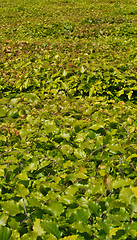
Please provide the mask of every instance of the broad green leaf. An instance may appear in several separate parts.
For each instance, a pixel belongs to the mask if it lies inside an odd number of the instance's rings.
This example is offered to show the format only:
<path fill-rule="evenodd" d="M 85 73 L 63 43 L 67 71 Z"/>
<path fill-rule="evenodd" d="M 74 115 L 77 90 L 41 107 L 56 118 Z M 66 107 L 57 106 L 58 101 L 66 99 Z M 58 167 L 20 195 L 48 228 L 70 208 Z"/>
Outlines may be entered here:
<path fill-rule="evenodd" d="M 86 154 L 82 149 L 78 148 L 74 150 L 74 155 L 79 159 L 81 159 L 86 158 Z"/>
<path fill-rule="evenodd" d="M 58 128 L 55 123 L 54 121 L 50 120 L 45 120 L 44 124 L 45 128 L 44 130 L 45 134 L 46 134 L 51 132 L 58 133 Z"/>
<path fill-rule="evenodd" d="M 90 130 L 88 132 L 88 136 L 92 139 L 94 139 L 96 135 L 94 131 Z"/>
<path fill-rule="evenodd" d="M 39 234 L 37 235 L 41 235 L 45 233 L 45 232 L 42 228 L 40 224 L 40 219 L 35 219 L 34 225 L 33 226 L 33 230 Z"/>
<path fill-rule="evenodd" d="M 15 108 L 11 109 L 8 113 L 8 117 L 17 118 L 19 116 L 18 109 Z"/>
<path fill-rule="evenodd" d="M 68 156 L 72 154 L 73 153 L 73 149 L 70 145 L 64 144 L 62 147 L 61 145 L 61 149 L 62 153 Z"/>
<path fill-rule="evenodd" d="M 19 132 L 19 133 L 21 137 L 22 138 L 27 136 L 33 132 L 34 131 L 30 128 L 22 128 Z"/>
<path fill-rule="evenodd" d="M 68 142 L 70 138 L 70 133 L 64 129 L 63 129 L 60 134 L 60 136 L 67 140 Z"/>
<path fill-rule="evenodd" d="M 69 193 L 70 194 L 62 194 L 60 198 L 59 197 L 59 202 L 66 204 L 66 205 L 73 204 L 73 203 L 75 200 L 75 196 Z"/>
<path fill-rule="evenodd" d="M 18 214 L 23 212 L 21 208 L 20 210 L 19 204 L 17 203 L 13 200 L 8 200 L 10 201 L 5 201 L 1 203 L 2 208 L 4 211 L 5 212 L 6 212 L 12 216 L 14 216 Z"/>
<path fill-rule="evenodd" d="M 76 173 L 76 177 L 82 179 L 87 179 L 89 177 L 85 174 L 80 172 L 78 173 Z"/>
<path fill-rule="evenodd" d="M 17 177 L 21 180 L 28 180 L 28 177 L 26 172 L 21 172 L 23 173 L 20 173 Z"/>
<path fill-rule="evenodd" d="M 52 215 L 56 217 L 61 215 L 64 211 L 64 208 L 62 204 L 60 203 L 52 202 L 47 206 L 49 207 L 47 207 L 49 211 L 50 211 Z"/>
<path fill-rule="evenodd" d="M 57 224 L 56 223 L 51 221 L 52 220 L 45 220 L 41 222 L 42 229 L 43 228 L 46 232 L 47 233 L 52 234 L 56 237 L 57 237 L 58 240 L 61 236 L 61 233 L 59 229 Z"/>
<path fill-rule="evenodd" d="M 68 187 L 65 191 L 66 194 L 70 194 L 75 195 L 75 194 L 79 189 L 79 187 L 74 185 L 72 185 Z"/>
<path fill-rule="evenodd" d="M 90 209 L 82 208 L 80 209 L 78 209 L 74 210 L 74 211 L 69 218 L 69 222 L 72 223 L 78 221 L 80 221 L 87 222 L 91 214 L 89 210 Z"/>
<path fill-rule="evenodd" d="M 11 228 L 15 230 L 18 229 L 19 225 L 20 227 L 20 222 L 18 222 L 14 219 L 16 218 L 10 218 L 10 222 L 9 220 L 8 224 L 10 227 Z"/>
<path fill-rule="evenodd" d="M 37 169 L 37 165 L 38 165 L 37 161 L 30 163 L 26 168 L 25 166 L 25 171 L 31 171 L 32 172 Z"/>
<path fill-rule="evenodd" d="M 104 128 L 104 123 L 98 123 L 94 125 L 91 127 L 91 129 L 96 131 L 101 128 Z"/>
<path fill-rule="evenodd" d="M 111 187 L 116 189 L 122 187 L 127 186 L 132 184 L 132 183 L 131 179 L 127 178 L 128 179 L 123 179 L 119 178 L 119 179 L 112 181 L 112 183 L 110 185 Z"/>
<path fill-rule="evenodd" d="M 36 104 L 37 103 L 38 103 L 40 99 L 39 98 L 36 94 L 32 93 L 25 93 L 24 98 L 25 101 L 28 101 Z"/>
<path fill-rule="evenodd" d="M 129 229 L 133 229 L 137 231 L 137 222 L 132 221 L 130 225 L 129 224 Z"/>
<path fill-rule="evenodd" d="M 3 240 L 8 240 L 10 237 L 12 231 L 10 231 L 12 230 L 8 228 L 3 226 L 0 226 L 0 239 Z"/>
<path fill-rule="evenodd" d="M 74 166 L 73 165 L 73 161 L 72 163 L 69 159 L 68 161 L 66 161 L 63 165 L 64 170 L 66 168 Z"/>
<path fill-rule="evenodd" d="M 92 202 L 94 201 L 89 201 L 88 205 L 89 207 L 90 212 L 95 214 L 95 215 L 99 217 L 100 215 L 100 209 L 98 203 Z"/>
<path fill-rule="evenodd" d="M 108 149 L 115 153 L 119 152 L 122 153 L 126 153 L 126 152 L 122 147 L 115 145 L 107 145 Z"/>
<path fill-rule="evenodd" d="M 129 188 L 122 188 L 119 195 L 119 199 L 126 203 L 126 204 L 130 204 L 134 195 L 133 194 L 132 190 Z"/>
<path fill-rule="evenodd" d="M 8 218 L 8 216 L 4 214 L 0 216 L 0 226 L 5 226 Z"/>
<path fill-rule="evenodd" d="M 83 221 L 77 221 L 73 223 L 70 225 L 70 226 L 77 231 L 81 233 L 87 232 L 88 233 L 91 235 L 92 233 L 92 226 L 87 224 L 88 223 L 84 223 Z"/>
<path fill-rule="evenodd" d="M 16 193 L 18 197 L 24 197 L 29 194 L 29 190 L 22 184 L 17 184 L 16 187 Z"/>
<path fill-rule="evenodd" d="M 0 108 L 0 117 L 5 117 L 6 115 L 6 111 L 4 109 Z"/>

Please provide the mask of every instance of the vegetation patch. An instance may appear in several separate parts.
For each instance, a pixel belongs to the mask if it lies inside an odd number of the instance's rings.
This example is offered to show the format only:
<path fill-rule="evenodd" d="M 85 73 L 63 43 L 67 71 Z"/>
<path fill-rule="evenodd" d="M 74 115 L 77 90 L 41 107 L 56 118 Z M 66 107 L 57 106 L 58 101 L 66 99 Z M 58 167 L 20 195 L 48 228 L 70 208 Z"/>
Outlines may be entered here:
<path fill-rule="evenodd" d="M 137 6 L 135 1 L 113 1 L 99 0 L 95 1 L 45 0 L 25 1 L 13 0 L 2 0 L 0 4 L 1 26 L 0 41 L 1 48 L 0 71 L 0 240 L 84 240 L 95 239 L 106 240 L 110 239 L 133 240 L 137 237 L 137 122 L 137 59 L 136 55 L 137 43 Z"/>

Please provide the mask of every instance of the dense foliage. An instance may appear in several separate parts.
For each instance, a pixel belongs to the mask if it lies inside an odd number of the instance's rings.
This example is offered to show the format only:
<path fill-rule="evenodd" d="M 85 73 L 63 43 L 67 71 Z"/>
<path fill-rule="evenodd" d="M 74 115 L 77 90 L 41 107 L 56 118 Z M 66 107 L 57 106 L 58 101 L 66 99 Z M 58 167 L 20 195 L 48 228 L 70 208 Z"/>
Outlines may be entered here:
<path fill-rule="evenodd" d="M 49 0 L 1 0 L 0 7 L 1 23 L 0 41 L 1 47 L 0 72 L 0 240 L 84 240 L 95 239 L 106 240 L 111 239 L 132 240 L 137 238 L 137 129 L 137 107 L 136 103 L 137 95 L 137 58 L 136 54 L 137 46 L 137 6 L 136 1 L 97 0 L 93 1 Z"/>

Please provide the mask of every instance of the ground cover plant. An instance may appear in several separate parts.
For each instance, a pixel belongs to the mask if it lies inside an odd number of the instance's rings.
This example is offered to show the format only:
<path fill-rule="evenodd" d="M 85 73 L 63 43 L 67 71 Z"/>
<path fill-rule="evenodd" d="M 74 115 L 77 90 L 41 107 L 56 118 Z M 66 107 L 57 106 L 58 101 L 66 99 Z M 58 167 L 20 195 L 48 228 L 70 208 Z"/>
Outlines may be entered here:
<path fill-rule="evenodd" d="M 0 240 L 84 240 L 95 239 L 106 240 L 110 239 L 133 240 L 137 238 L 137 123 L 137 107 L 136 103 L 137 95 L 137 5 L 135 1 L 98 0 L 94 1 L 48 0 L 22 0 L 1 0 L 0 7 L 1 20 L 0 25 L 1 29 L 0 36 L 1 55 L 0 64 Z"/>

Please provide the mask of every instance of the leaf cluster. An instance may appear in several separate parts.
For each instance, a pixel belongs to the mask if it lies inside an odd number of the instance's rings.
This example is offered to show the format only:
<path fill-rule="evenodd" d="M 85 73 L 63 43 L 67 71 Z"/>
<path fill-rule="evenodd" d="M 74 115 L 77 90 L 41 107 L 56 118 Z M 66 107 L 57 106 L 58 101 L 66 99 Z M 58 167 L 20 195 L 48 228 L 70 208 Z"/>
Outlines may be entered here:
<path fill-rule="evenodd" d="M 133 240 L 137 238 L 137 149 L 136 142 L 137 138 L 136 73 L 137 68 L 136 53 L 136 18 L 137 8 L 133 1 L 109 1 L 103 0 L 94 2 L 90 1 L 43 1 L 1 1 L 0 11 L 3 11 L 1 26 L 2 30 L 0 38 L 1 43 L 0 78 L 0 240 L 84 240 L 95 239 L 106 240 L 110 239 Z"/>

